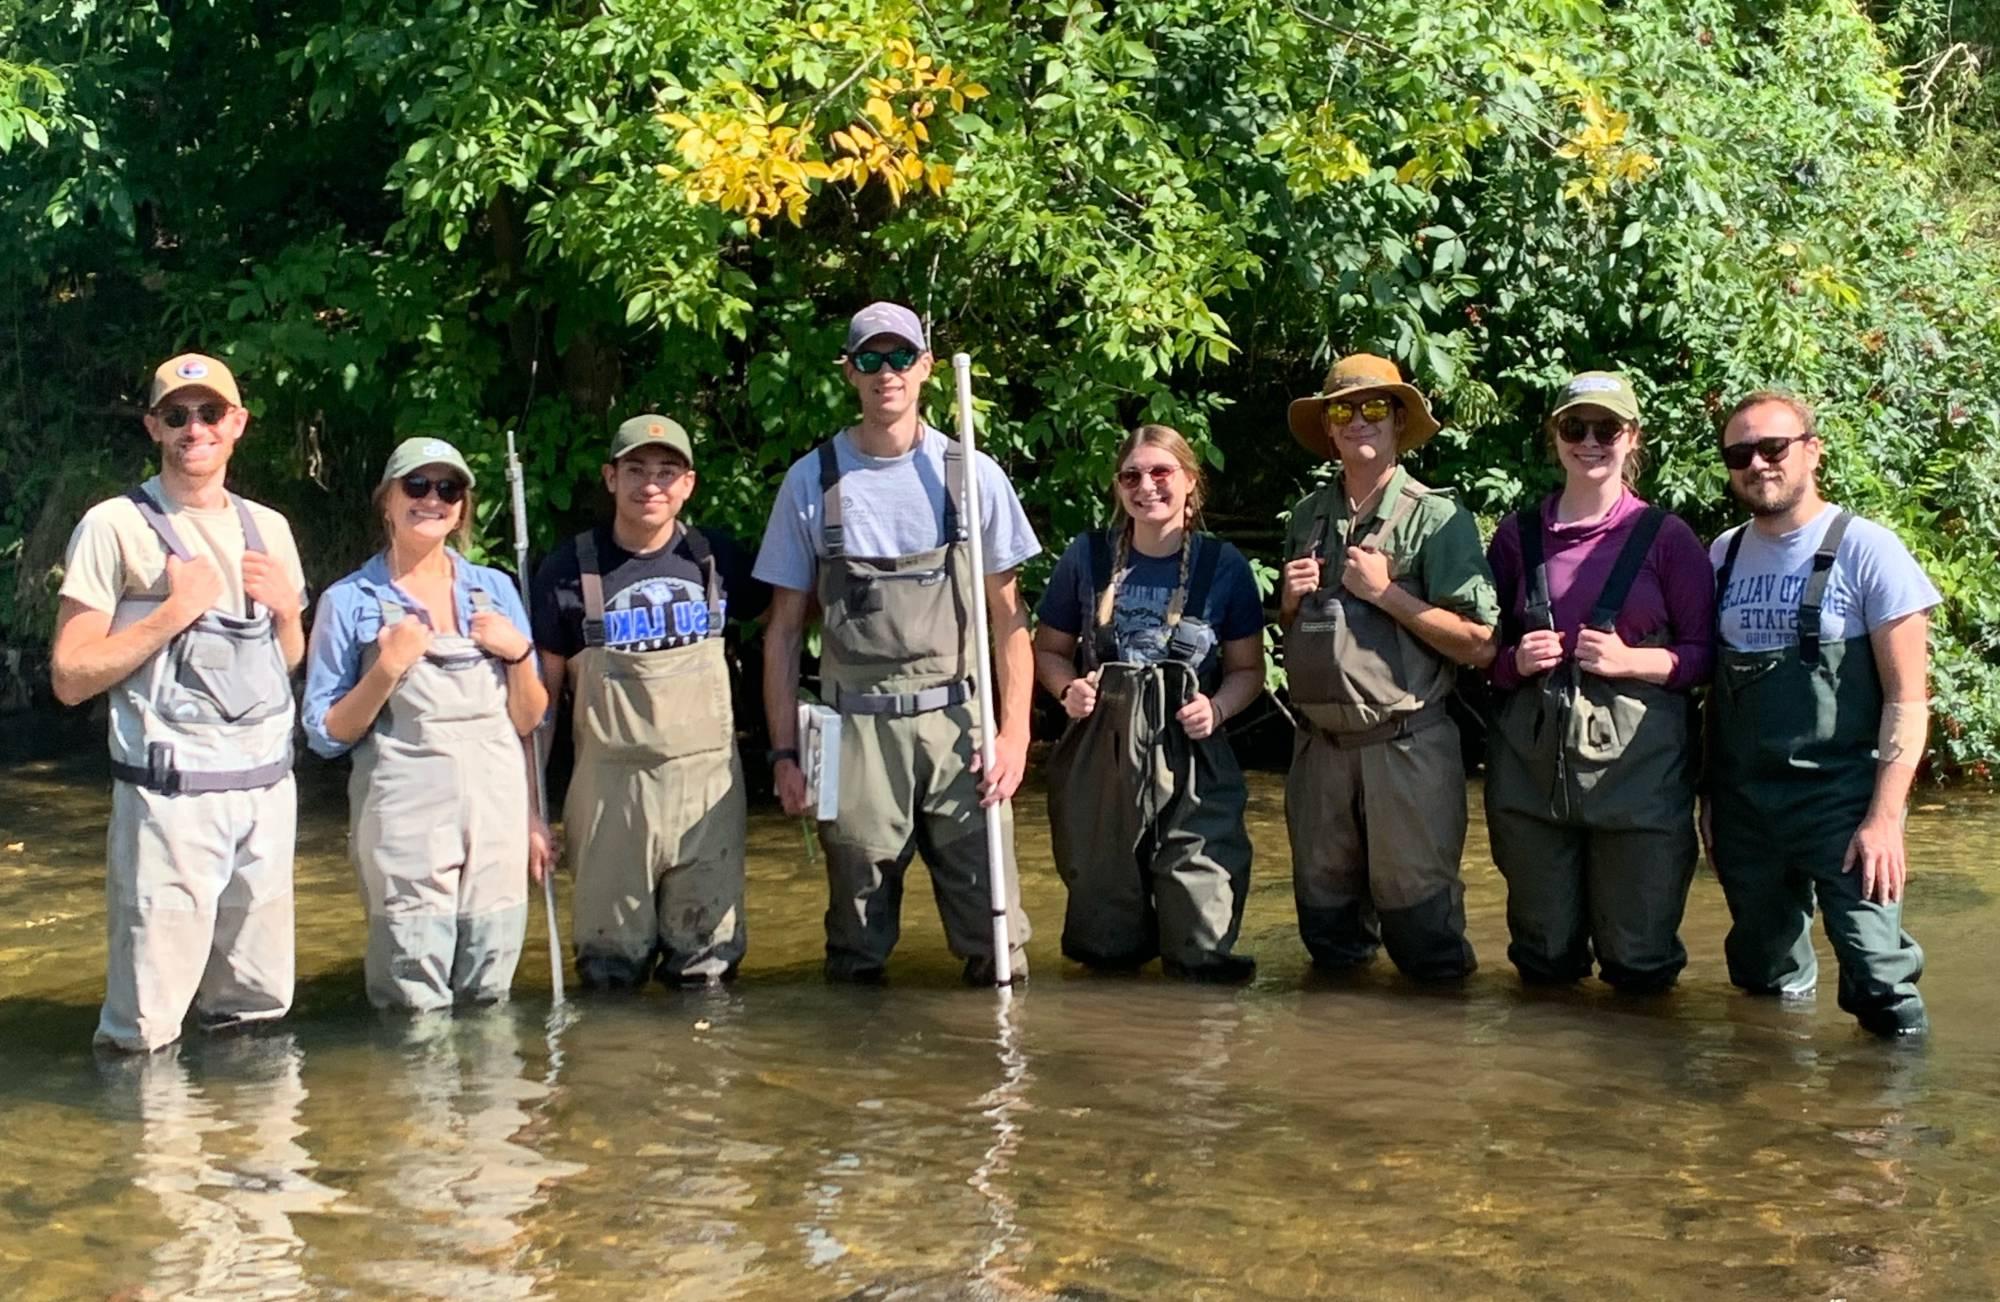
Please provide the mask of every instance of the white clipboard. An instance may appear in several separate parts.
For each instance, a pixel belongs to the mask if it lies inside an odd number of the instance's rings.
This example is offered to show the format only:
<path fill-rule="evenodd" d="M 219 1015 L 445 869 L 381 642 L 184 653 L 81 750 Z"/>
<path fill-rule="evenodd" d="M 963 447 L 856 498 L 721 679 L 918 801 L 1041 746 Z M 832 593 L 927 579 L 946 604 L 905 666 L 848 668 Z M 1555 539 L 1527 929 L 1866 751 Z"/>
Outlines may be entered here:
<path fill-rule="evenodd" d="M 833 821 L 837 815 L 839 802 L 841 734 L 841 719 L 837 711 L 817 703 L 801 702 L 798 707 L 797 734 L 801 768 L 806 779 L 809 808 L 819 822 Z"/>

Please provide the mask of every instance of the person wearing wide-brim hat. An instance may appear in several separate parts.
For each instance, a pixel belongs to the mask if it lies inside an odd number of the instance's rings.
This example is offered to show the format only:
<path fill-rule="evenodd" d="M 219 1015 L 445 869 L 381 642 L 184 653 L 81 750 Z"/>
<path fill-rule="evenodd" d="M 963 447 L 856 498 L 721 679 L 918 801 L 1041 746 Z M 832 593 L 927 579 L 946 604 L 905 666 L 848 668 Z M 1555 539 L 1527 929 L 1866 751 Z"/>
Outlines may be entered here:
<path fill-rule="evenodd" d="M 405 439 L 390 455 L 372 500 L 386 540 L 383 550 L 325 591 L 316 613 L 308 662 L 303 723 L 311 747 L 328 758 L 351 753 L 349 850 L 369 923 L 364 975 L 367 997 L 379 1008 L 424 1012 L 506 999 L 525 939 L 528 879 L 547 869 L 548 846 L 536 833 L 524 739 L 535 729 L 548 704 L 516 585 L 500 571 L 472 563 L 449 545 L 473 534 L 475 475 L 458 449 L 442 438 Z"/>
<path fill-rule="evenodd" d="M 1465 936 L 1460 861 L 1468 823 L 1459 733 L 1444 709 L 1458 666 L 1484 667 L 1492 659 L 1498 612 L 1493 583 L 1472 516 L 1449 495 L 1424 487 L 1398 465 L 1398 457 L 1428 441 L 1440 427 L 1423 396 L 1387 358 L 1358 353 L 1335 361 L 1320 392 L 1291 403 L 1288 424 L 1302 446 L 1339 466 L 1332 478 L 1292 509 L 1280 605 L 1290 699 L 1303 718 L 1286 791 L 1299 929 L 1317 967 L 1334 972 L 1366 964 L 1382 945 L 1401 971 L 1424 980 L 1456 980 L 1472 972 L 1476 958 Z"/>

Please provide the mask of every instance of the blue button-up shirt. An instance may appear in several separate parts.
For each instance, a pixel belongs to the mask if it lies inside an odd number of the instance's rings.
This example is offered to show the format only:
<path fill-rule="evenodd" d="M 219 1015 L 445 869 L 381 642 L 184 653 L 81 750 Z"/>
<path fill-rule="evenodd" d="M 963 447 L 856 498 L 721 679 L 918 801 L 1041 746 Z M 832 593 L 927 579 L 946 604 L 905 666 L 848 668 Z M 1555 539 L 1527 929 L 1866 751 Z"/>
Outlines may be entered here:
<path fill-rule="evenodd" d="M 402 591 L 391 578 L 386 552 L 375 555 L 359 569 L 327 588 L 317 605 L 308 655 L 302 717 L 309 745 L 318 754 L 333 759 L 351 748 L 325 731 L 325 718 L 330 708 L 354 688 L 360 677 L 363 649 L 374 644 L 382 628 L 381 603 L 384 598 L 429 623 L 429 616 L 422 604 Z M 447 547 L 454 573 L 453 595 L 458 630 L 469 633 L 475 591 L 484 591 L 493 608 L 504 615 L 527 637 L 530 623 L 513 580 L 502 571 L 473 564 Z"/>

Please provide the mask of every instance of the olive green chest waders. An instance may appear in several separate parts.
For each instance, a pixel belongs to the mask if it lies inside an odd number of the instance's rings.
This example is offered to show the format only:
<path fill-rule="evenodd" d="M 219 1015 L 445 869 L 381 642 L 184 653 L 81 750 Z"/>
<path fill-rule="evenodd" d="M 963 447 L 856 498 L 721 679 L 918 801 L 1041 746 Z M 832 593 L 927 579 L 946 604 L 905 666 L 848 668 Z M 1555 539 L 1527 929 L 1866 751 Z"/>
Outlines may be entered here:
<path fill-rule="evenodd" d="M 1325 505 L 1312 526 L 1306 554 L 1325 553 L 1323 587 L 1305 596 L 1285 641 L 1290 699 L 1308 721 L 1297 738 L 1285 794 L 1296 904 L 1302 938 L 1318 967 L 1336 971 L 1367 963 L 1382 944 L 1399 969 L 1416 979 L 1453 980 L 1471 973 L 1477 962 L 1465 935 L 1460 863 L 1467 826 L 1465 779 L 1458 730 L 1444 708 L 1456 674 L 1451 664 L 1380 608 L 1346 591 L 1341 581 L 1352 530 L 1343 486 L 1337 480 L 1323 492 Z M 1382 493 L 1379 524 L 1357 544 L 1378 547 L 1427 491 L 1399 467 Z M 1388 555 L 1393 580 L 1412 595 L 1423 596 L 1411 555 Z"/>
<path fill-rule="evenodd" d="M 899 558 L 850 557 L 844 544 L 839 465 L 831 442 L 819 447 L 823 532 L 817 591 L 823 612 L 821 674 L 826 703 L 841 714 L 840 792 L 837 819 L 819 824 L 829 877 L 826 974 L 836 980 L 879 980 L 898 938 L 904 879 L 912 854 L 921 852 L 930 874 L 947 941 L 970 983 L 991 984 L 993 969 L 989 872 L 1006 872 L 1012 971 L 1025 976 L 1029 922 L 1021 909 L 1012 856 L 1011 812 L 1003 805 L 1008 863 L 989 865 L 977 780 L 970 602 L 984 599 L 984 584 L 973 574 L 959 509 L 963 460 L 959 443 L 949 440 L 945 460 L 947 491 L 941 542 L 934 548 Z"/>
<path fill-rule="evenodd" d="M 175 1041 L 191 1005 L 207 1027 L 276 1018 L 288 1011 L 294 988 L 293 882 L 297 798 L 291 774 L 294 707 L 290 677 L 269 611 L 252 606 L 242 617 L 210 609 L 109 692 L 113 803 L 107 834 L 107 990 L 95 1039 L 127 1050 L 151 1050 Z M 171 555 L 187 563 L 195 558 L 158 504 L 142 489 L 129 497 Z M 154 611 L 162 597 L 122 598 L 113 614 L 114 627 L 125 628 Z M 247 551 L 265 551 L 262 537 L 246 505 L 232 496 Z"/>
<path fill-rule="evenodd" d="M 1839 965 L 1838 1005 L 1875 1034 L 1919 1031 L 1927 1022 L 1916 984 L 1923 970 L 1923 951 L 1900 925 L 1901 905 L 1873 903 L 1862 896 L 1860 871 L 1842 871 L 1846 849 L 1872 802 L 1877 768 L 1876 741 L 1884 698 L 1871 644 L 1866 636 L 1831 642 L 1822 641 L 1821 603 L 1849 516 L 1843 510 L 1830 524 L 1803 590 L 1794 645 L 1758 653 L 1721 648 L 1712 700 L 1713 718 L 1709 761 L 1716 869 L 1733 919 L 1725 948 L 1731 982 L 1754 993 L 1804 994 L 1816 986 L 1817 965 L 1809 928 L 1816 899 Z M 1718 592 L 1726 595 L 1743 534 L 1732 539 L 1718 576 Z"/>
<path fill-rule="evenodd" d="M 350 784 L 350 853 L 369 921 L 364 969 L 367 994 L 374 1006 L 420 1012 L 448 1008 L 455 1002 L 491 1002 L 507 998 L 523 945 L 527 911 L 529 775 L 523 743 L 509 715 L 506 669 L 463 634 L 436 634 L 422 657 L 405 673 L 354 751 Z M 417 616 L 396 594 L 377 592 L 383 627 Z M 370 672 L 380 653 L 371 643 L 362 652 L 362 673 Z M 486 592 L 472 591 L 474 610 L 495 610 Z"/>
<path fill-rule="evenodd" d="M 705 627 L 677 630 L 699 640 L 649 652 L 605 646 L 605 609 L 601 569 L 592 531 L 576 537 L 585 612 L 584 648 L 571 662 L 576 763 L 563 814 L 576 880 L 573 907 L 578 974 L 587 987 L 639 986 L 653 976 L 669 984 L 704 984 L 732 977 L 746 952 L 747 932 L 744 916 L 746 809 L 724 646 L 724 604 L 715 561 L 703 535 L 689 528 L 686 542 L 705 575 Z"/>
<path fill-rule="evenodd" d="M 1493 859 L 1508 883 L 1509 958 L 1526 982 L 1567 983 L 1589 976 L 1595 958 L 1608 984 L 1637 993 L 1670 988 L 1687 959 L 1678 932 L 1695 864 L 1693 744 L 1688 694 L 1632 679 L 1611 679 L 1583 672 L 1573 656 L 1505 696 L 1489 736 L 1485 810 Z M 1650 506 L 1634 522 L 1585 626 L 1611 633 L 1667 513 Z M 1516 514 L 1529 597 L 1524 622 L 1528 630 L 1554 630 L 1540 508 Z"/>
<path fill-rule="evenodd" d="M 1254 960 L 1230 953 L 1239 933 L 1253 852 L 1244 827 L 1247 786 L 1225 733 L 1193 741 L 1175 715 L 1198 692 L 1213 693 L 1220 678 L 1219 649 L 1198 635 L 1203 623 L 1178 612 L 1203 610 L 1221 549 L 1214 540 L 1190 534 L 1185 545 L 1195 547 L 1187 581 L 1169 608 L 1167 652 L 1159 663 L 1122 662 L 1111 623 L 1099 623 L 1079 639 L 1077 668 L 1097 675 L 1097 702 L 1090 716 L 1071 721 L 1049 760 L 1049 811 L 1055 864 L 1070 893 L 1061 944 L 1065 956 L 1094 967 L 1135 969 L 1158 954 L 1170 975 L 1243 980 L 1254 972 Z M 1097 593 L 1114 584 L 1111 535 L 1089 535 L 1092 586 Z"/>

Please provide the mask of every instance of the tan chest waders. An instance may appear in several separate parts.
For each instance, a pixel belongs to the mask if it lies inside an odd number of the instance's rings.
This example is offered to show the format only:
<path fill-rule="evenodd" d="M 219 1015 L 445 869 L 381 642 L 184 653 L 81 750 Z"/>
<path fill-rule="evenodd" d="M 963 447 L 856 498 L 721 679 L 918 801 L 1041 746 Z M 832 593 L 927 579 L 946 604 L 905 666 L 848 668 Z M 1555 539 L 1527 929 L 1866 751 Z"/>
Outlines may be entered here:
<path fill-rule="evenodd" d="M 705 575 L 705 599 L 667 626 L 691 643 L 645 651 L 608 647 L 602 571 L 593 530 L 576 536 L 584 610 L 584 649 L 569 662 L 576 762 L 564 809 L 565 828 L 576 879 L 573 912 L 578 975 L 586 986 L 620 988 L 642 985 L 652 978 L 671 984 L 702 984 L 732 977 L 744 956 L 748 938 L 744 914 L 746 807 L 735 737 L 728 666 L 724 651 L 725 600 L 713 555 L 700 532 L 687 528 L 685 542 Z"/>
<path fill-rule="evenodd" d="M 1818 968 L 1809 928 L 1816 903 L 1839 964 L 1838 1005 L 1875 1034 L 1920 1031 L 1928 1022 L 1916 984 L 1923 972 L 1923 951 L 1901 925 L 1901 904 L 1879 904 L 1861 896 L 1861 873 L 1842 871 L 1846 849 L 1873 801 L 1883 690 L 1869 637 L 1824 641 L 1821 608 L 1836 555 L 1851 517 L 1842 510 L 1830 523 L 1802 592 L 1794 645 L 1749 653 L 1722 646 L 1712 696 L 1708 759 L 1717 873 L 1733 918 L 1725 950 L 1732 983 L 1756 993 L 1802 994 L 1815 986 Z M 1746 527 L 1733 537 L 1718 575 L 1718 603 L 1726 596 Z"/>
<path fill-rule="evenodd" d="M 1467 823 L 1463 765 L 1457 728 L 1444 710 L 1455 676 L 1454 666 L 1379 607 L 1348 592 L 1341 582 L 1352 527 L 1343 484 L 1337 480 L 1322 491 L 1323 508 L 1313 522 L 1306 553 L 1324 558 L 1322 585 L 1304 598 L 1284 644 L 1290 698 L 1309 723 L 1298 735 L 1287 783 L 1286 808 L 1300 934 L 1318 967 L 1339 972 L 1367 962 L 1382 945 L 1400 970 L 1422 980 L 1454 980 L 1471 973 L 1477 962 L 1466 939 L 1460 866 Z M 1352 546 L 1396 548 L 1395 530 L 1428 491 L 1398 468 L 1383 489 L 1379 524 Z M 1419 599 L 1428 599 L 1416 570 L 1418 542 L 1407 554 L 1388 553 L 1393 582 Z"/>
<path fill-rule="evenodd" d="M 1198 692 L 1213 693 L 1220 677 L 1219 642 L 1194 635 L 1201 621 L 1181 612 L 1204 610 L 1222 547 L 1213 539 L 1190 533 L 1186 544 L 1195 548 L 1186 579 L 1168 606 L 1166 654 L 1155 664 L 1123 661 L 1111 622 L 1097 623 L 1078 640 L 1077 670 L 1096 674 L 1097 701 L 1091 715 L 1071 721 L 1049 761 L 1049 811 L 1055 864 L 1070 892 L 1061 944 L 1064 955 L 1095 968 L 1134 969 L 1158 955 L 1168 973 L 1196 978 L 1245 979 L 1254 972 L 1254 959 L 1230 953 L 1239 933 L 1253 855 L 1243 822 L 1248 790 L 1226 734 L 1192 740 L 1175 716 Z M 1120 575 L 1113 574 L 1113 539 L 1093 532 L 1088 541 L 1093 594 L 1112 590 L 1114 621 Z"/>
<path fill-rule="evenodd" d="M 892 559 L 854 557 L 845 548 L 840 467 L 832 442 L 819 448 L 823 535 L 817 589 L 823 613 L 821 675 L 825 701 L 842 715 L 838 817 L 819 826 L 829 875 L 826 973 L 832 980 L 880 980 L 899 935 L 903 883 L 912 855 L 921 852 L 930 873 L 948 944 L 972 984 L 991 984 L 993 968 L 989 865 L 976 776 L 970 602 L 984 599 L 984 583 L 972 573 L 959 508 L 964 463 L 958 443 L 948 441 L 945 461 L 946 505 L 937 547 Z M 1024 975 L 1028 921 L 1019 904 L 1013 863 L 1000 866 L 1007 876 L 1013 972 Z M 1011 814 L 1003 836 L 1011 860 Z"/>
<path fill-rule="evenodd" d="M 1608 984 L 1641 994 L 1670 987 L 1687 961 L 1678 933 L 1697 854 L 1693 815 L 1694 766 L 1688 694 L 1634 679 L 1611 679 L 1583 672 L 1572 653 L 1556 667 L 1502 699 L 1489 738 L 1485 810 L 1494 862 L 1508 882 L 1509 957 L 1528 983 L 1568 983 L 1589 976 L 1594 960 Z M 1650 506 L 1635 519 L 1584 626 L 1611 633 L 1668 513 Z M 1554 630 L 1541 508 L 1516 514 L 1528 599 L 1524 620 L 1527 630 Z"/>
<path fill-rule="evenodd" d="M 430 1012 L 460 1002 L 492 1002 L 507 997 L 523 945 L 527 914 L 528 772 L 523 743 L 509 715 L 506 669 L 463 634 L 436 634 L 425 654 L 404 675 L 355 749 L 350 784 L 350 853 L 369 920 L 364 967 L 367 994 L 376 1007 Z M 394 591 L 377 591 L 378 606 L 385 629 L 420 608 Z M 371 642 L 362 652 L 362 673 L 370 672 L 380 653 Z M 472 591 L 474 610 L 494 609 L 486 592 Z"/>
<path fill-rule="evenodd" d="M 240 615 L 210 609 L 109 692 L 113 807 L 107 834 L 107 991 L 95 1039 L 129 1050 L 151 1050 L 175 1040 L 191 1005 L 207 1026 L 281 1017 L 290 1006 L 294 981 L 292 874 L 297 803 L 291 774 L 294 707 L 290 677 L 270 612 L 250 606 Z M 169 554 L 187 563 L 195 558 L 157 502 L 141 488 L 129 497 Z M 146 616 L 164 598 L 128 597 L 113 614 L 120 628 Z M 247 505 L 231 496 L 248 552 L 266 550 Z"/>

